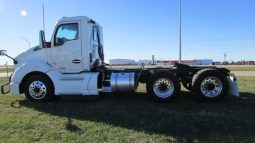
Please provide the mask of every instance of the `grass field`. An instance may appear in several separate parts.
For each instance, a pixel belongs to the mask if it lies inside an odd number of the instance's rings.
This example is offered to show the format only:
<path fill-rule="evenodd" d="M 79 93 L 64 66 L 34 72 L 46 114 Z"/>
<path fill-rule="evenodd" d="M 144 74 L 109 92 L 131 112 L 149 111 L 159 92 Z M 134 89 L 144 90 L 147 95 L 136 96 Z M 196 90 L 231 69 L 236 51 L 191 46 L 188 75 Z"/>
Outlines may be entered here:
<path fill-rule="evenodd" d="M 10 96 L 6 95 L 0 96 L 0 142 L 81 142 L 160 142 L 158 143 L 168 142 L 255 142 L 255 77 L 237 77 L 241 92 L 241 98 L 229 97 L 222 102 L 210 103 L 206 103 L 200 102 L 193 98 L 189 92 L 182 91 L 180 95 L 175 101 L 166 104 L 153 102 L 145 95 L 145 87 L 140 85 L 138 94 L 114 95 L 103 96 L 98 99 L 84 98 L 80 98 L 52 101 L 54 102 L 37 104 L 28 102 L 24 96 Z"/>
<path fill-rule="evenodd" d="M 0 73 L 6 73 L 7 71 L 6 67 L 2 67 L 1 65 L 0 69 Z M 11 72 L 13 72 L 14 69 L 11 65 L 9 68 L 8 66 L 8 71 Z"/>
<path fill-rule="evenodd" d="M 224 67 L 232 71 L 255 71 L 255 65 L 223 65 L 221 66 L 217 66 L 220 67 Z"/>

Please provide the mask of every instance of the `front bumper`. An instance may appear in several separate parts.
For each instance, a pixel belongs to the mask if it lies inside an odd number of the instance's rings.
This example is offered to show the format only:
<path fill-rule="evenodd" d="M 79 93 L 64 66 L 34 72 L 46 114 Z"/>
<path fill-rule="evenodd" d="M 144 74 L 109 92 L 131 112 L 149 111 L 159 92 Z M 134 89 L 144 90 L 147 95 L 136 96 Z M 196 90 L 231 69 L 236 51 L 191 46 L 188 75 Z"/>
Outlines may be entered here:
<path fill-rule="evenodd" d="M 9 78 L 9 82 L 1 84 L 0 85 L 0 94 L 6 94 L 10 92 L 11 86 L 10 88 L 10 83 L 12 75 L 11 73 L 11 76 Z"/>
<path fill-rule="evenodd" d="M 20 95 L 20 91 L 19 87 L 20 83 L 12 82 L 10 84 L 10 93 L 16 95 Z"/>
<path fill-rule="evenodd" d="M 2 94 L 6 94 L 10 92 L 10 83 L 9 82 L 7 83 L 0 84 L 0 93 Z"/>
<path fill-rule="evenodd" d="M 1 84 L 0 85 L 0 94 L 5 94 L 10 93 L 15 95 L 19 95 L 20 94 L 20 90 L 19 87 L 20 83 L 13 82 L 11 79 L 13 74 L 9 77 L 9 82 Z"/>
<path fill-rule="evenodd" d="M 9 83 L 0 84 L 0 93 L 3 94 L 12 93 L 10 94 L 19 95 L 20 94 L 19 87 L 19 83 L 10 82 L 12 83 L 7 82 Z"/>

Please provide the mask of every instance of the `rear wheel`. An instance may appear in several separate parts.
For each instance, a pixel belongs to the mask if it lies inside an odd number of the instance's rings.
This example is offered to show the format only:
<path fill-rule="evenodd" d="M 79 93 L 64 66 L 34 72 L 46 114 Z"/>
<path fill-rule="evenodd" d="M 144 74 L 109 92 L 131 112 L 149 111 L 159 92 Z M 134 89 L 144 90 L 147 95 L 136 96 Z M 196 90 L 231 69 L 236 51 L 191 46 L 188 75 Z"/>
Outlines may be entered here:
<path fill-rule="evenodd" d="M 172 73 L 164 71 L 161 71 L 151 76 L 147 83 L 147 93 L 152 96 L 155 100 L 165 102 L 173 100 L 180 90 L 180 84 L 176 76 Z"/>
<path fill-rule="evenodd" d="M 214 69 L 205 69 L 200 71 L 193 77 L 192 83 L 193 91 L 193 92 L 196 96 L 203 100 L 208 101 L 217 101 L 223 99 L 227 94 L 229 85 L 228 84 L 227 77 L 222 74 L 218 71 Z"/>
<path fill-rule="evenodd" d="M 26 82 L 25 85 L 24 90 L 25 88 L 25 94 L 28 100 L 30 100 L 32 102 L 43 102 L 51 100 L 54 94 L 54 90 L 53 85 L 49 79 L 48 78 L 48 77 L 41 75 L 34 75 L 30 77 L 29 77 Z"/>

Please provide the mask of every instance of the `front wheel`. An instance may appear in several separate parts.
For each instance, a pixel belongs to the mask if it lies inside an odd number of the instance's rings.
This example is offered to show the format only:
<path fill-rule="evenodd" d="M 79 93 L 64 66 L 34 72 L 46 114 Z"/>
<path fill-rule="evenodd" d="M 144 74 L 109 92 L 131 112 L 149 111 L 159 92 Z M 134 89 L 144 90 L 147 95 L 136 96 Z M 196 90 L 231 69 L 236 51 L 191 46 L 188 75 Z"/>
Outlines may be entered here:
<path fill-rule="evenodd" d="M 180 90 L 180 84 L 177 77 L 173 73 L 165 71 L 161 71 L 151 76 L 147 83 L 147 93 L 152 96 L 155 100 L 163 102 L 171 101 L 172 100 L 176 97 Z"/>
<path fill-rule="evenodd" d="M 48 78 L 48 77 L 41 75 L 34 75 L 28 78 L 24 88 L 25 90 L 25 96 L 28 97 L 26 98 L 32 102 L 43 102 L 51 100 L 54 94 L 54 90 L 53 85 L 49 79 Z"/>

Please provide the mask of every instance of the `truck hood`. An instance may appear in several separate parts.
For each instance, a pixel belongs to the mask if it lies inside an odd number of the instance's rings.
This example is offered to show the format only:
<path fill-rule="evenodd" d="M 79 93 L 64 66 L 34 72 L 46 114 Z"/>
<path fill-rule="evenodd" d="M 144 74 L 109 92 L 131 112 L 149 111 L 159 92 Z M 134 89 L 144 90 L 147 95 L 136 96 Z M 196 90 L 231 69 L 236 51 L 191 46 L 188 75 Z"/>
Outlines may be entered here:
<path fill-rule="evenodd" d="M 37 46 L 31 48 L 24 52 L 23 52 L 17 56 L 16 55 L 15 60 L 17 60 L 18 64 L 15 65 L 15 67 L 17 67 L 21 65 L 25 62 L 29 60 L 30 59 L 34 58 L 36 54 L 37 53 L 41 50 L 39 49 L 43 49 L 41 47 L 37 45 Z M 37 57 L 40 58 L 40 57 L 41 56 Z"/>

